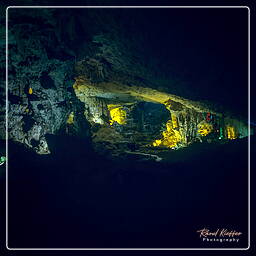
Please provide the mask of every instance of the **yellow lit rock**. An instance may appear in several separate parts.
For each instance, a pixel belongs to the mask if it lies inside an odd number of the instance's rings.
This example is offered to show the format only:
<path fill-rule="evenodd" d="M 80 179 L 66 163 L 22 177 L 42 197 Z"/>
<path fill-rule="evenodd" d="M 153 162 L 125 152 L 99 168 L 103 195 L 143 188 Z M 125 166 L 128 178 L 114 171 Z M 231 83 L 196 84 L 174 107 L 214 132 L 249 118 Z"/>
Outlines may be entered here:
<path fill-rule="evenodd" d="M 169 98 L 167 101 L 163 102 L 164 106 L 165 104 L 166 109 L 170 111 L 170 112 L 173 111 L 181 111 L 183 109 L 183 105 L 180 103 Z"/>
<path fill-rule="evenodd" d="M 29 94 L 31 95 L 33 93 L 33 89 L 30 87 L 28 91 Z"/>
<path fill-rule="evenodd" d="M 153 146 L 156 147 L 161 145 L 162 141 L 160 140 L 156 140 L 153 142 Z"/>
<path fill-rule="evenodd" d="M 71 112 L 66 122 L 68 124 L 73 124 L 74 122 L 74 112 Z"/>
<path fill-rule="evenodd" d="M 166 108 L 169 110 L 179 111 L 183 106 L 194 110 L 198 112 L 207 112 L 211 111 L 212 114 L 219 116 L 219 113 L 216 113 L 203 104 L 179 97 L 179 96 L 159 91 L 155 89 L 133 85 L 132 86 L 121 83 L 118 81 L 97 83 L 97 85 L 91 83 L 87 77 L 83 76 L 79 76 L 74 79 L 76 80 L 73 85 L 74 91 L 78 99 L 86 104 L 88 97 L 94 97 L 107 98 L 114 97 L 122 102 L 134 102 L 141 101 L 152 102 L 156 103 L 165 104 Z"/>
<path fill-rule="evenodd" d="M 111 117 L 110 121 L 110 125 L 113 125 L 114 122 L 116 122 L 121 125 L 127 124 L 126 123 L 126 119 L 127 117 L 126 112 L 123 108 L 123 107 L 119 105 L 110 104 L 108 105 L 108 109 L 110 112 L 110 117 Z"/>
<path fill-rule="evenodd" d="M 174 129 L 177 128 L 178 128 L 178 122 L 177 118 L 173 113 L 171 116 L 172 120 L 172 124 Z"/>
<path fill-rule="evenodd" d="M 76 81 L 73 86 L 76 97 L 87 106 L 92 105 L 90 109 L 90 113 L 93 117 L 92 121 L 104 125 L 106 120 L 101 117 L 106 117 L 109 113 L 110 125 L 117 123 L 123 125 L 127 123 L 128 117 L 125 107 L 128 103 L 133 104 L 139 102 L 149 102 L 163 104 L 170 113 L 170 119 L 166 124 L 165 129 L 157 140 L 151 141 L 151 144 L 156 147 L 161 147 L 174 148 L 187 146 L 197 138 L 196 133 L 202 136 L 206 136 L 212 132 L 214 127 L 211 123 L 205 121 L 204 113 L 210 112 L 214 117 L 214 120 L 221 120 L 221 127 L 223 131 L 223 137 L 225 129 L 225 137 L 232 139 L 239 137 L 243 134 L 243 136 L 247 136 L 248 129 L 246 125 L 239 121 L 236 121 L 227 117 L 223 118 L 223 114 L 215 112 L 215 105 L 198 102 L 165 92 L 145 86 L 139 86 L 137 82 L 132 80 L 128 83 L 119 81 L 126 81 L 126 79 L 113 78 L 113 80 L 106 82 L 92 83 L 86 75 L 80 75 L 75 78 Z M 102 104 L 87 104 L 93 99 L 99 99 Z M 99 114 L 94 114 L 93 109 L 99 109 Z M 237 131 L 233 128 L 227 128 L 227 123 L 229 127 L 235 126 Z M 106 105 L 113 102 L 115 104 Z"/>
<path fill-rule="evenodd" d="M 228 139 L 232 139 L 230 140 L 236 139 L 236 137 L 235 128 L 232 126 L 227 126 L 226 129 Z"/>
<path fill-rule="evenodd" d="M 164 104 L 167 110 L 170 111 L 171 111 L 171 107 L 172 107 L 171 105 L 171 101 L 170 100 L 166 100 L 168 101 L 164 102 Z"/>
<path fill-rule="evenodd" d="M 167 121 L 166 126 L 166 130 L 162 132 L 162 139 L 156 140 L 153 142 L 153 146 L 156 147 L 163 146 L 161 147 L 174 148 L 176 147 L 178 143 L 182 141 L 182 136 L 180 131 L 179 130 L 178 120 L 177 116 L 171 111 L 174 109 L 176 110 L 177 106 L 175 106 L 175 102 L 174 102 L 170 99 L 165 102 L 164 103 L 165 106 L 167 110 L 169 110 L 171 114 L 171 119 Z"/>
<path fill-rule="evenodd" d="M 203 136 L 205 136 L 212 132 L 213 131 L 213 127 L 212 124 L 208 123 L 204 121 L 198 124 L 198 133 Z"/>
<path fill-rule="evenodd" d="M 179 131 L 175 129 L 174 129 L 172 120 L 168 120 L 166 124 L 166 130 L 162 132 L 162 139 L 156 140 L 153 142 L 153 146 L 155 147 L 164 146 L 162 147 L 172 148 L 176 147 L 179 142 L 181 142 L 182 138 L 182 137 Z"/>

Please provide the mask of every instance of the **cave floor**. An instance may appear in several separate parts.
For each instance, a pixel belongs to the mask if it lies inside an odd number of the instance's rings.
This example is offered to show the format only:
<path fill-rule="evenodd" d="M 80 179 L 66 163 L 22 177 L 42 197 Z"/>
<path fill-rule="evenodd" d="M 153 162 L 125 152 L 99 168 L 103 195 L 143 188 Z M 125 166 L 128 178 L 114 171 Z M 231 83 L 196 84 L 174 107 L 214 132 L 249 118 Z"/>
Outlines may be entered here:
<path fill-rule="evenodd" d="M 123 158 L 111 160 L 95 154 L 82 143 L 74 138 L 63 137 L 54 140 L 57 150 L 52 149 L 52 154 L 40 156 L 13 143 L 9 143 L 9 247 L 80 247 L 145 248 L 153 247 L 157 248 L 202 246 L 195 232 L 206 225 L 212 227 L 229 227 L 236 223 L 239 231 L 247 233 L 247 140 L 237 140 L 227 144 L 220 145 L 208 144 L 194 145 L 184 149 L 171 152 L 163 151 L 157 155 L 164 159 L 159 162 L 154 160 L 144 161 L 140 159 Z M 245 237 L 238 246 L 247 246 Z M 184 230 L 189 234 L 185 237 Z"/>

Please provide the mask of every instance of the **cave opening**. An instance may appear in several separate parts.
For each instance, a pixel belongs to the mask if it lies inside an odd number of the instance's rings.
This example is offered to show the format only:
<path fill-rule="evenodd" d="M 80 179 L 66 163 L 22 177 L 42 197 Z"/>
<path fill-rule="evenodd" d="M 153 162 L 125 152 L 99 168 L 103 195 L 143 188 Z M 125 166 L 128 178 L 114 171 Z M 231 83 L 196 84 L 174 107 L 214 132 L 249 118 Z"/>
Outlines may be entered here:
<path fill-rule="evenodd" d="M 213 110 L 200 102 L 196 102 L 165 92 L 147 87 L 139 87 L 135 85 L 127 85 L 116 81 L 95 83 L 89 81 L 85 75 L 81 75 L 75 78 L 75 82 L 73 86 L 74 92 L 78 100 L 84 104 L 84 116 L 91 126 L 91 136 L 94 149 L 99 153 L 104 155 L 106 151 L 113 157 L 118 157 L 129 154 L 134 154 L 141 155 L 147 159 L 156 159 L 157 154 L 187 147 L 195 143 L 225 143 L 231 140 L 247 136 L 246 124 L 222 113 Z M 67 125 L 73 125 L 74 113 L 72 112 L 67 120 Z"/>

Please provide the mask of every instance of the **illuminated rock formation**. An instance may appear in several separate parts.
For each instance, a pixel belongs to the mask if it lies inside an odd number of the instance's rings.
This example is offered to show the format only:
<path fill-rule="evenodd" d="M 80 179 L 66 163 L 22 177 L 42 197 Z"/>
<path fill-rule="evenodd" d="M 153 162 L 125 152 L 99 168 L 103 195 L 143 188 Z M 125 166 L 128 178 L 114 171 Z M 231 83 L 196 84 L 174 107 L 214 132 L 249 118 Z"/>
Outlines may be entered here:
<path fill-rule="evenodd" d="M 121 125 L 125 125 L 126 123 L 126 119 L 127 117 L 126 112 L 123 108 L 123 107 L 119 105 L 109 104 L 108 107 L 108 109 L 110 113 L 110 125 L 113 125 L 115 121 L 116 122 Z"/>
<path fill-rule="evenodd" d="M 124 136 L 122 140 L 129 144 L 130 143 L 145 147 L 154 147 L 176 149 L 187 146 L 196 141 L 202 141 L 206 139 L 208 142 L 228 139 L 241 138 L 247 136 L 247 124 L 240 121 L 226 117 L 221 113 L 216 112 L 212 110 L 206 105 L 199 102 L 195 102 L 175 95 L 159 91 L 155 89 L 147 87 L 139 87 L 135 85 L 127 85 L 114 80 L 111 82 L 102 82 L 95 84 L 91 83 L 85 76 L 78 76 L 73 87 L 76 95 L 79 100 L 85 103 L 88 109 L 99 109 L 91 112 L 92 117 L 92 125 L 99 122 L 93 120 L 98 118 L 97 113 L 103 113 L 109 119 L 99 123 L 105 127 L 116 124 L 114 129 Z M 131 125 L 132 121 L 126 121 L 135 119 L 133 112 L 139 102 L 150 102 L 154 104 L 162 104 L 169 112 L 169 120 L 162 124 L 162 132 L 159 128 L 158 134 L 154 134 L 155 138 L 152 138 L 152 133 L 139 128 L 139 125 Z M 98 99 L 98 104 L 90 106 L 91 99 Z M 111 138 L 113 129 L 107 132 Z M 133 106 L 133 110 L 126 107 L 128 105 Z M 100 142 L 100 137 L 97 133 L 97 141 Z M 140 139 L 137 135 L 138 133 L 143 135 Z M 114 140 L 113 144 L 117 144 L 118 140 Z M 141 127 L 145 126 L 143 119 Z M 145 114 L 145 110 L 141 110 L 143 114 Z"/>
<path fill-rule="evenodd" d="M 157 58 L 151 50 L 144 46 L 145 38 L 140 36 L 141 30 L 133 39 L 122 25 L 117 22 L 118 14 L 114 10 L 108 13 L 93 9 L 85 13 L 77 13 L 67 9 L 65 13 L 59 9 L 32 9 L 12 9 L 9 21 L 11 25 L 8 32 L 9 41 L 8 106 L 8 131 L 9 139 L 25 145 L 40 154 L 49 153 L 46 137 L 47 134 L 65 133 L 71 136 L 77 136 L 82 139 L 86 136 L 90 137 L 98 149 L 103 146 L 121 151 L 131 150 L 160 149 L 176 149 L 185 147 L 196 141 L 226 141 L 248 136 L 248 130 L 246 122 L 225 110 L 220 108 L 217 102 L 210 103 L 205 92 L 205 88 L 214 76 L 205 79 L 206 83 L 203 89 L 195 93 L 194 88 L 200 88 L 190 83 L 186 85 L 190 78 L 181 78 L 171 73 L 174 66 L 170 67 Z M 6 129 L 4 106 L 0 116 L 0 126 Z M 0 65 L 4 71 L 5 58 L 1 58 Z M 1 81 L 1 91 L 2 97 L 6 85 Z M 5 45 L 1 43 L 0 50 L 4 57 Z M 0 137 L 5 138 L 5 129 L 0 129 Z M 0 31 L 4 37 L 5 28 Z M 7 102 L 2 100 L 2 107 Z"/>

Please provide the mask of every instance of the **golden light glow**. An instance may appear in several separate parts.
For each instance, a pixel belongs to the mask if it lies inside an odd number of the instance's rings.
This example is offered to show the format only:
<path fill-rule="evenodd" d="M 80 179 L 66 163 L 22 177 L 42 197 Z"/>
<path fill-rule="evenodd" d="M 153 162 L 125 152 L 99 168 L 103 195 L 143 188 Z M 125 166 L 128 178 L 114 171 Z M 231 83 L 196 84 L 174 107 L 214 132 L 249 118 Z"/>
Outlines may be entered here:
<path fill-rule="evenodd" d="M 109 104 L 108 107 L 109 112 L 110 110 L 110 115 L 111 119 L 110 120 L 110 125 L 113 125 L 115 121 L 116 122 L 121 125 L 125 125 L 126 123 L 127 116 L 126 112 L 123 108 L 123 107 L 119 105 Z"/>
<path fill-rule="evenodd" d="M 209 123 L 205 122 L 202 122 L 198 124 L 198 133 L 203 136 L 205 136 L 212 132 L 213 130 L 213 125 Z"/>
<path fill-rule="evenodd" d="M 169 99 L 165 102 L 164 103 L 164 104 L 167 110 L 171 111 L 171 100 Z"/>
<path fill-rule="evenodd" d="M 162 139 L 155 140 L 153 143 L 154 148 L 155 147 L 159 147 L 161 146 L 169 148 L 175 148 L 177 145 L 182 139 L 182 137 L 179 131 L 179 130 L 175 129 L 178 127 L 177 117 L 173 118 L 172 116 L 172 120 L 168 120 L 166 124 L 166 130 L 162 132 Z"/>
<path fill-rule="evenodd" d="M 172 120 L 172 124 L 174 129 L 177 128 L 178 128 L 178 121 L 176 115 L 172 114 L 171 116 Z"/>
<path fill-rule="evenodd" d="M 68 124 L 73 124 L 74 122 L 74 112 L 71 112 L 66 122 Z"/>
<path fill-rule="evenodd" d="M 228 139 L 231 139 L 232 140 L 237 138 L 235 131 L 235 128 L 232 126 L 226 126 L 227 135 Z"/>
<path fill-rule="evenodd" d="M 130 102 L 137 101 L 137 100 L 156 103 L 165 104 L 167 109 L 170 108 L 173 110 L 176 106 L 177 103 L 185 107 L 190 108 L 200 113 L 205 112 L 209 112 L 209 109 L 199 102 L 195 102 L 190 100 L 179 97 L 179 96 L 159 91 L 148 87 L 134 86 L 136 85 L 129 86 L 116 81 L 111 82 L 107 82 L 97 83 L 97 86 L 91 83 L 89 79 L 85 76 L 79 76 L 75 78 L 76 81 L 73 85 L 74 90 L 76 95 L 82 102 L 86 103 L 88 96 L 93 97 L 109 98 L 110 94 L 114 96 L 114 95 L 121 99 L 123 98 L 127 102 L 127 98 L 129 98 Z M 211 111 L 212 114 L 219 116 L 219 113 Z"/>
<path fill-rule="evenodd" d="M 195 138 L 194 130 L 196 129 L 196 133 L 201 136 L 206 136 L 210 134 L 214 135 L 212 139 L 219 135 L 220 140 L 223 137 L 230 139 L 234 139 L 240 137 L 242 133 L 244 137 L 247 136 L 248 127 L 241 122 L 227 117 L 210 109 L 207 103 L 196 102 L 165 92 L 151 88 L 142 86 L 124 84 L 119 81 L 120 79 L 109 82 L 101 82 L 94 85 L 86 75 L 81 75 L 75 78 L 76 82 L 73 86 L 77 98 L 88 105 L 88 99 L 93 98 L 103 99 L 105 107 L 106 102 L 110 102 L 109 99 L 115 99 L 116 105 L 107 105 L 109 113 L 109 121 L 110 125 L 118 124 L 123 125 L 127 123 L 129 119 L 126 107 L 128 102 L 132 104 L 143 101 L 148 102 L 163 104 L 171 114 L 169 120 L 165 125 L 165 129 L 156 140 L 150 142 L 150 144 L 156 147 L 163 147 L 174 148 L 186 146 L 193 142 Z M 105 124 L 106 111 L 101 119 L 102 106 L 99 106 L 99 115 L 94 115 L 92 121 L 101 124 Z M 205 121 L 205 113 L 210 113 L 214 118 L 208 118 L 210 122 Z M 221 127 L 216 126 L 216 133 L 213 134 L 216 123 Z M 95 107 L 93 102 L 92 107 Z"/>
<path fill-rule="evenodd" d="M 33 93 L 33 89 L 30 87 L 28 91 L 29 94 L 31 95 Z"/>
<path fill-rule="evenodd" d="M 156 147 L 161 145 L 162 141 L 163 140 L 156 140 L 153 142 L 153 146 Z"/>
<path fill-rule="evenodd" d="M 163 103 L 168 111 L 170 111 L 171 115 L 171 119 L 167 121 L 166 126 L 166 130 L 162 132 L 162 139 L 155 140 L 153 143 L 153 146 L 156 147 L 161 147 L 174 148 L 176 147 L 178 143 L 182 141 L 182 137 L 180 132 L 178 128 L 179 128 L 177 116 L 171 112 L 172 108 L 172 102 L 170 99 Z"/>

